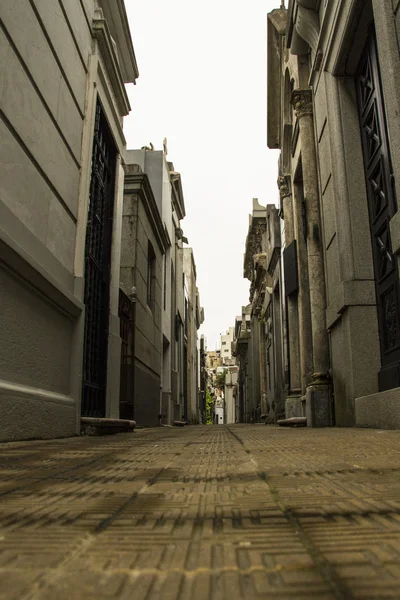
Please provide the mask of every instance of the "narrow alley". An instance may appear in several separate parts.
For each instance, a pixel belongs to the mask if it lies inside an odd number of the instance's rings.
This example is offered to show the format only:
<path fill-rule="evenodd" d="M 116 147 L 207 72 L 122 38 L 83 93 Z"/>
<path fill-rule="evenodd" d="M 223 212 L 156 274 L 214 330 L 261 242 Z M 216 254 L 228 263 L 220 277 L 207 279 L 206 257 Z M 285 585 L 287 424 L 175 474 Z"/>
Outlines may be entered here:
<path fill-rule="evenodd" d="M 282 428 L 254 425 L 143 429 L 110 437 L 79 437 L 60 440 L 7 443 L 0 447 L 0 600 L 28 599 L 33 600 L 109 598 L 147 600 L 291 598 L 300 599 L 400 598 L 400 434 L 396 431 L 349 429 Z"/>

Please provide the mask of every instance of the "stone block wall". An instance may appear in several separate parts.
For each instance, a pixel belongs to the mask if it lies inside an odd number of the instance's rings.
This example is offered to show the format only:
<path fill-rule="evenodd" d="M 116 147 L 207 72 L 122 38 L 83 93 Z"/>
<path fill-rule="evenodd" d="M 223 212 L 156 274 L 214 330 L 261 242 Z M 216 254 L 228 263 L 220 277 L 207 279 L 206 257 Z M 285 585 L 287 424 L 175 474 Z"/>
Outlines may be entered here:
<path fill-rule="evenodd" d="M 81 366 L 81 349 L 76 346 L 83 308 L 77 292 L 74 274 L 82 152 L 82 142 L 89 63 L 92 46 L 91 24 L 95 6 L 94 1 L 6 0 L 1 4 L 0 60 L 0 242 L 2 261 L 0 272 L 3 309 L 0 316 L 0 335 L 3 351 L 0 355 L 0 411 L 2 415 L 0 440 L 73 435 L 77 430 L 77 404 L 80 387 L 77 375 Z"/>
<path fill-rule="evenodd" d="M 162 301 L 162 288 L 163 254 L 144 205 L 145 198 L 141 192 L 133 194 L 125 193 L 122 229 L 122 239 L 121 274 L 120 281 L 127 294 L 135 284 L 137 291 L 135 334 L 135 419 L 139 425 L 150 426 L 155 426 L 159 424 L 158 416 L 160 412 L 160 384 L 162 361 L 161 309 Z M 149 240 L 155 254 L 154 285 L 154 301 L 151 307 L 147 304 L 147 282 L 148 246 Z"/>
<path fill-rule="evenodd" d="M 395 23 L 398 41 L 399 55 L 400 53 L 400 0 L 392 0 L 393 6 L 393 10 L 395 19 Z"/>

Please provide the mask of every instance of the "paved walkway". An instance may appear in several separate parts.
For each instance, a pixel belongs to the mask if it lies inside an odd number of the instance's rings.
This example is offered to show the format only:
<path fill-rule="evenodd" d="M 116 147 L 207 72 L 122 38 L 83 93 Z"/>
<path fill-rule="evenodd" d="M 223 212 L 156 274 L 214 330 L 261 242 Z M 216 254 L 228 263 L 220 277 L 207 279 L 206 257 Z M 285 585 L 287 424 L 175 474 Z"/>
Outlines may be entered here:
<path fill-rule="evenodd" d="M 281 598 L 302 599 L 400 598 L 400 432 L 346 429 L 311 430 L 239 425 L 230 427 L 205 426 L 176 429 L 162 428 L 103 438 L 78 438 L 46 442 L 0 444 L 0 600 L 26 599 L 35 600 L 121 599 L 144 600 L 200 600 Z"/>

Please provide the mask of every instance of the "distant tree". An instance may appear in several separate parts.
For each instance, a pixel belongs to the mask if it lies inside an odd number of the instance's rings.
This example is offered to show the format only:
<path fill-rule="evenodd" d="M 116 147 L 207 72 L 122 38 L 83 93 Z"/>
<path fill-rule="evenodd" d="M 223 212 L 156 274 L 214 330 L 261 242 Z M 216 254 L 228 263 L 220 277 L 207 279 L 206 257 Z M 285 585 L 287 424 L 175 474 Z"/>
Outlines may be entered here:
<path fill-rule="evenodd" d="M 206 424 L 212 424 L 212 413 L 213 403 L 214 405 L 213 399 L 209 390 L 207 388 L 206 393 Z"/>
<path fill-rule="evenodd" d="M 215 383 L 215 387 L 222 390 L 224 389 L 225 385 L 226 372 L 224 371 L 222 372 L 217 374 L 216 377 Z"/>

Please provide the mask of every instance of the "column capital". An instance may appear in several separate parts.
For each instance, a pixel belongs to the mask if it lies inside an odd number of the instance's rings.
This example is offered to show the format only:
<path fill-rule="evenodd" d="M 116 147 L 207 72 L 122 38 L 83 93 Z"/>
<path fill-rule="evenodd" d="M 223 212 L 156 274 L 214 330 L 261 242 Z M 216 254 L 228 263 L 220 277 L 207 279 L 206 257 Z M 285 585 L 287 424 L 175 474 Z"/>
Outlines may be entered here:
<path fill-rule="evenodd" d="M 311 88 L 298 88 L 293 91 L 291 97 L 291 103 L 298 118 L 308 115 L 312 115 L 313 113 L 312 91 Z"/>

